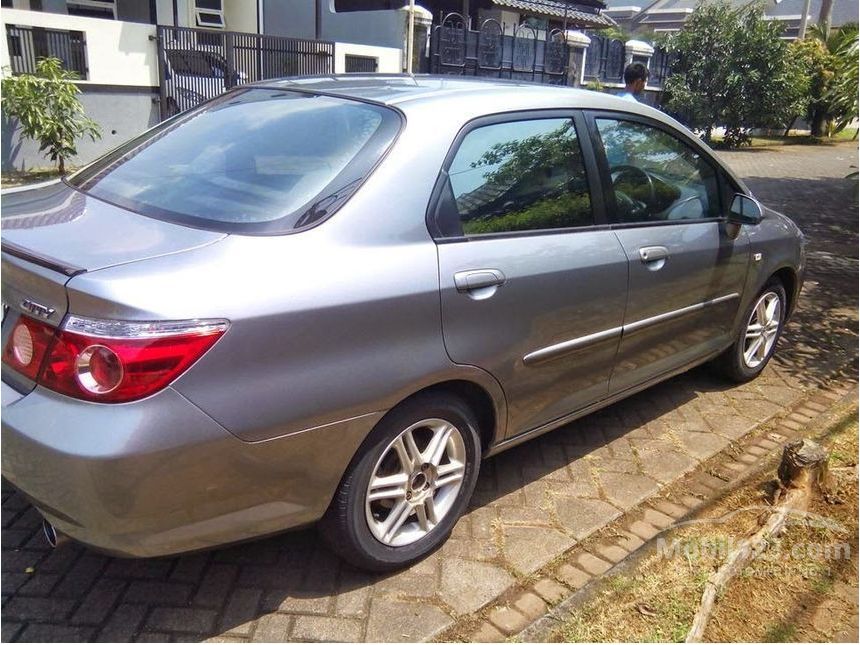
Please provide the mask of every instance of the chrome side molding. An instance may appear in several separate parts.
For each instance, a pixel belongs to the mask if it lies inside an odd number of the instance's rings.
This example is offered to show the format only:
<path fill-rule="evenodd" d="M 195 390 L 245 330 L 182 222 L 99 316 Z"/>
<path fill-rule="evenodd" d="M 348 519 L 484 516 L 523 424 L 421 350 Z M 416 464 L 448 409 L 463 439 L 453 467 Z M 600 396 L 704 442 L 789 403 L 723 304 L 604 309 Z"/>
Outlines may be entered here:
<path fill-rule="evenodd" d="M 573 339 L 539 349 L 524 356 L 523 361 L 525 365 L 534 365 L 575 352 L 593 344 L 616 337 L 621 335 L 623 329 L 621 326 L 609 329 Z"/>
<path fill-rule="evenodd" d="M 617 337 L 626 333 L 638 331 L 642 329 L 700 311 L 708 307 L 741 297 L 739 293 L 731 293 L 713 299 L 647 318 L 625 325 L 608 329 L 572 339 L 538 349 L 525 355 L 522 360 L 525 365 L 532 366 L 567 355 L 594 344 Z"/>

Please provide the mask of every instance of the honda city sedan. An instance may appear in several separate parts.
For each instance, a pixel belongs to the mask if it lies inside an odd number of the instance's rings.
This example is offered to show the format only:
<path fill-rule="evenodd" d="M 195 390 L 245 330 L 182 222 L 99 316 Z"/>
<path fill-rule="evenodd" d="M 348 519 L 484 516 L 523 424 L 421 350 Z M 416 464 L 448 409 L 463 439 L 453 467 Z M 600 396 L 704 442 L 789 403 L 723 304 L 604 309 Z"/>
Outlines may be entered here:
<path fill-rule="evenodd" d="M 2 195 L 2 473 L 42 513 L 50 540 L 61 534 L 111 554 L 146 557 L 198 550 L 316 524 L 331 547 L 354 565 L 375 571 L 402 567 L 428 554 L 445 540 L 470 500 L 482 460 L 709 360 L 738 383 L 754 378 L 766 367 L 802 287 L 804 268 L 803 235 L 789 219 L 758 204 L 740 179 L 691 132 L 656 109 L 603 94 L 552 86 L 446 77 L 346 75 L 269 81 L 237 88 L 161 124 L 60 181 Z"/>

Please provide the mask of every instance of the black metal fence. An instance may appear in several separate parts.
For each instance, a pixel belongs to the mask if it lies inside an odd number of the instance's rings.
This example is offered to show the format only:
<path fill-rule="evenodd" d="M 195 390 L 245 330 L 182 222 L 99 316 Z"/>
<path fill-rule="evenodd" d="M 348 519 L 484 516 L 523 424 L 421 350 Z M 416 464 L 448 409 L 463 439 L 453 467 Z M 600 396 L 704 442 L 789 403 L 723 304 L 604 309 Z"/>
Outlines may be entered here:
<path fill-rule="evenodd" d="M 77 73 L 81 80 L 87 80 L 88 72 L 85 32 L 58 30 L 37 27 L 6 24 L 6 35 L 12 75 L 35 73 L 38 58 L 52 57 L 61 60 L 64 68 Z"/>
<path fill-rule="evenodd" d="M 333 73 L 334 43 L 330 42 L 272 36 L 250 33 L 228 32 L 179 27 L 159 26 L 157 31 L 161 113 L 162 119 L 190 108 L 235 86 L 266 79 L 292 76 Z"/>
<path fill-rule="evenodd" d="M 500 22 L 494 19 L 484 20 L 477 30 L 472 30 L 467 20 L 459 13 L 448 13 L 440 24 L 434 27 L 431 36 L 430 73 L 505 78 L 553 84 L 566 84 L 569 55 L 569 49 L 561 29 L 541 32 L 525 24 L 514 27 L 510 35 Z"/>

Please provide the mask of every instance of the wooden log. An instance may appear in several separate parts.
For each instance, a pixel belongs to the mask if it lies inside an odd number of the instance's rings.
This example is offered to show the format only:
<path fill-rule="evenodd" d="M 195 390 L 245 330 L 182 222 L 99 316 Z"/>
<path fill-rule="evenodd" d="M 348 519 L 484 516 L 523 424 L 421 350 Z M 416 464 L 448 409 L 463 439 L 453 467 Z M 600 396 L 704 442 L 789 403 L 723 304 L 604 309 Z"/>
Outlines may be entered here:
<path fill-rule="evenodd" d="M 787 518 L 792 512 L 805 510 L 813 494 L 817 492 L 826 492 L 828 484 L 827 462 L 828 452 L 811 440 L 803 439 L 786 445 L 778 470 L 779 484 L 777 495 L 779 503 L 775 505 L 761 528 L 752 535 L 742 540 L 705 584 L 700 604 L 686 638 L 686 642 L 701 642 L 717 599 L 729 582 L 741 572 L 746 565 L 766 549 L 770 540 L 783 532 Z"/>

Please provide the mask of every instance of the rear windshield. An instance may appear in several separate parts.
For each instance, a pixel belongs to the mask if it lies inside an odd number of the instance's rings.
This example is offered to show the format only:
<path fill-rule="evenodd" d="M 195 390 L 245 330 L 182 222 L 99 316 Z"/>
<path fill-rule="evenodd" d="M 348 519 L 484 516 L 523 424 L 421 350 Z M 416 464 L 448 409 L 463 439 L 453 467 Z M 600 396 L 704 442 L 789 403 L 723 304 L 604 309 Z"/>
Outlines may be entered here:
<path fill-rule="evenodd" d="M 235 90 L 188 114 L 179 115 L 94 162 L 69 178 L 68 183 L 95 197 L 145 215 L 214 230 L 256 233 L 288 232 L 314 224 L 329 215 L 350 196 L 392 143 L 400 127 L 400 116 L 388 108 L 337 98 L 266 88 Z"/>

